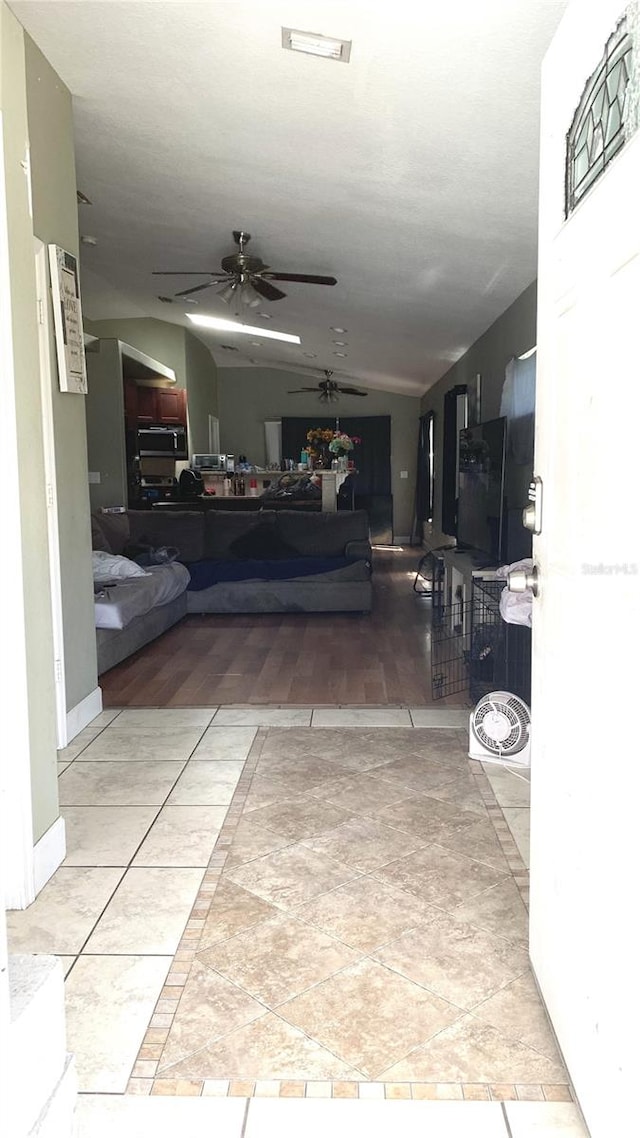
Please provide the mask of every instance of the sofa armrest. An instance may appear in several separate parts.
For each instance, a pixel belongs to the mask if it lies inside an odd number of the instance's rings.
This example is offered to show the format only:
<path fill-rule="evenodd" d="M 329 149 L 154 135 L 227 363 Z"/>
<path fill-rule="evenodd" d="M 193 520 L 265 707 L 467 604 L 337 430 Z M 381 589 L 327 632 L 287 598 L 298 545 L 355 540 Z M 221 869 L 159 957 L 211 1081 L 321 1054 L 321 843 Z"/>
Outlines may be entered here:
<path fill-rule="evenodd" d="M 366 540 L 351 540 L 346 543 L 344 553 L 346 557 L 358 558 L 370 561 L 372 556 L 372 549 L 370 543 Z"/>

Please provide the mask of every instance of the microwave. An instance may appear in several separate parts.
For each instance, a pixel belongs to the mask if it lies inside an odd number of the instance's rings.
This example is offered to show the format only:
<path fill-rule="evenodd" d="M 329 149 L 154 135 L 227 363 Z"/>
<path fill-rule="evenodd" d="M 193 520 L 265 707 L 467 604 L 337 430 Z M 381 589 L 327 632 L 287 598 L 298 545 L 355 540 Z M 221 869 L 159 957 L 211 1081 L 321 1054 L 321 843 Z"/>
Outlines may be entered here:
<path fill-rule="evenodd" d="M 137 450 L 140 458 L 151 457 L 161 457 L 175 459 L 188 459 L 187 438 L 185 426 L 149 426 L 137 429 Z"/>
<path fill-rule="evenodd" d="M 193 454 L 191 462 L 193 469 L 202 471 L 233 472 L 235 467 L 234 464 L 234 455 L 224 454 Z"/>

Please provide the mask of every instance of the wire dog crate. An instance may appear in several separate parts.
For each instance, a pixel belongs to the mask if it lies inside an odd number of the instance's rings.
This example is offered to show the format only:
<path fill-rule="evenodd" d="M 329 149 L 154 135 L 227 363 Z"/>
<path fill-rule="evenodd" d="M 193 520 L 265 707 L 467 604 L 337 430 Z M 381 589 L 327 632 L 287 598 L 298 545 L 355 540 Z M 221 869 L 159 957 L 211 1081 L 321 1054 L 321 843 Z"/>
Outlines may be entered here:
<path fill-rule="evenodd" d="M 530 704 L 531 688 L 531 634 L 529 628 L 504 623 L 500 613 L 499 600 L 506 583 L 502 580 L 478 577 L 473 580 L 470 601 L 457 603 L 434 611 L 432 631 L 432 694 L 434 699 L 467 692 L 473 704 L 492 690 L 509 690 Z"/>

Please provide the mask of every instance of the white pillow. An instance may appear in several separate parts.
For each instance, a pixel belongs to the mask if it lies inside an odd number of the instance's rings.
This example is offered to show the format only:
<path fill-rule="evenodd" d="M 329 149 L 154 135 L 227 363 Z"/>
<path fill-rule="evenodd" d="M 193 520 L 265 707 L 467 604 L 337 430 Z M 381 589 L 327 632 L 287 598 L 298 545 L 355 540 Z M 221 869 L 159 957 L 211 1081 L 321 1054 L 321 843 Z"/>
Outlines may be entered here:
<path fill-rule="evenodd" d="M 117 579 L 124 579 L 149 575 L 144 569 L 135 562 L 123 556 L 115 555 L 101 551 L 92 551 L 93 578 L 95 582 L 102 582 Z"/>

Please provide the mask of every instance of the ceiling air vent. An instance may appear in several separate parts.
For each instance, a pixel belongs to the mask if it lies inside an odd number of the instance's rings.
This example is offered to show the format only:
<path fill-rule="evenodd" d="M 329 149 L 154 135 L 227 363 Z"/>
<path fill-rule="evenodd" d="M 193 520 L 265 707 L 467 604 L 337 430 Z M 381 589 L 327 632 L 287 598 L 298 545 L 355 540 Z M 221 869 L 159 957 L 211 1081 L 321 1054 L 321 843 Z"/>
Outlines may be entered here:
<path fill-rule="evenodd" d="M 289 50 L 310 54 L 337 61 L 349 63 L 352 41 L 344 40 L 290 28 L 282 27 L 282 47 Z"/>

